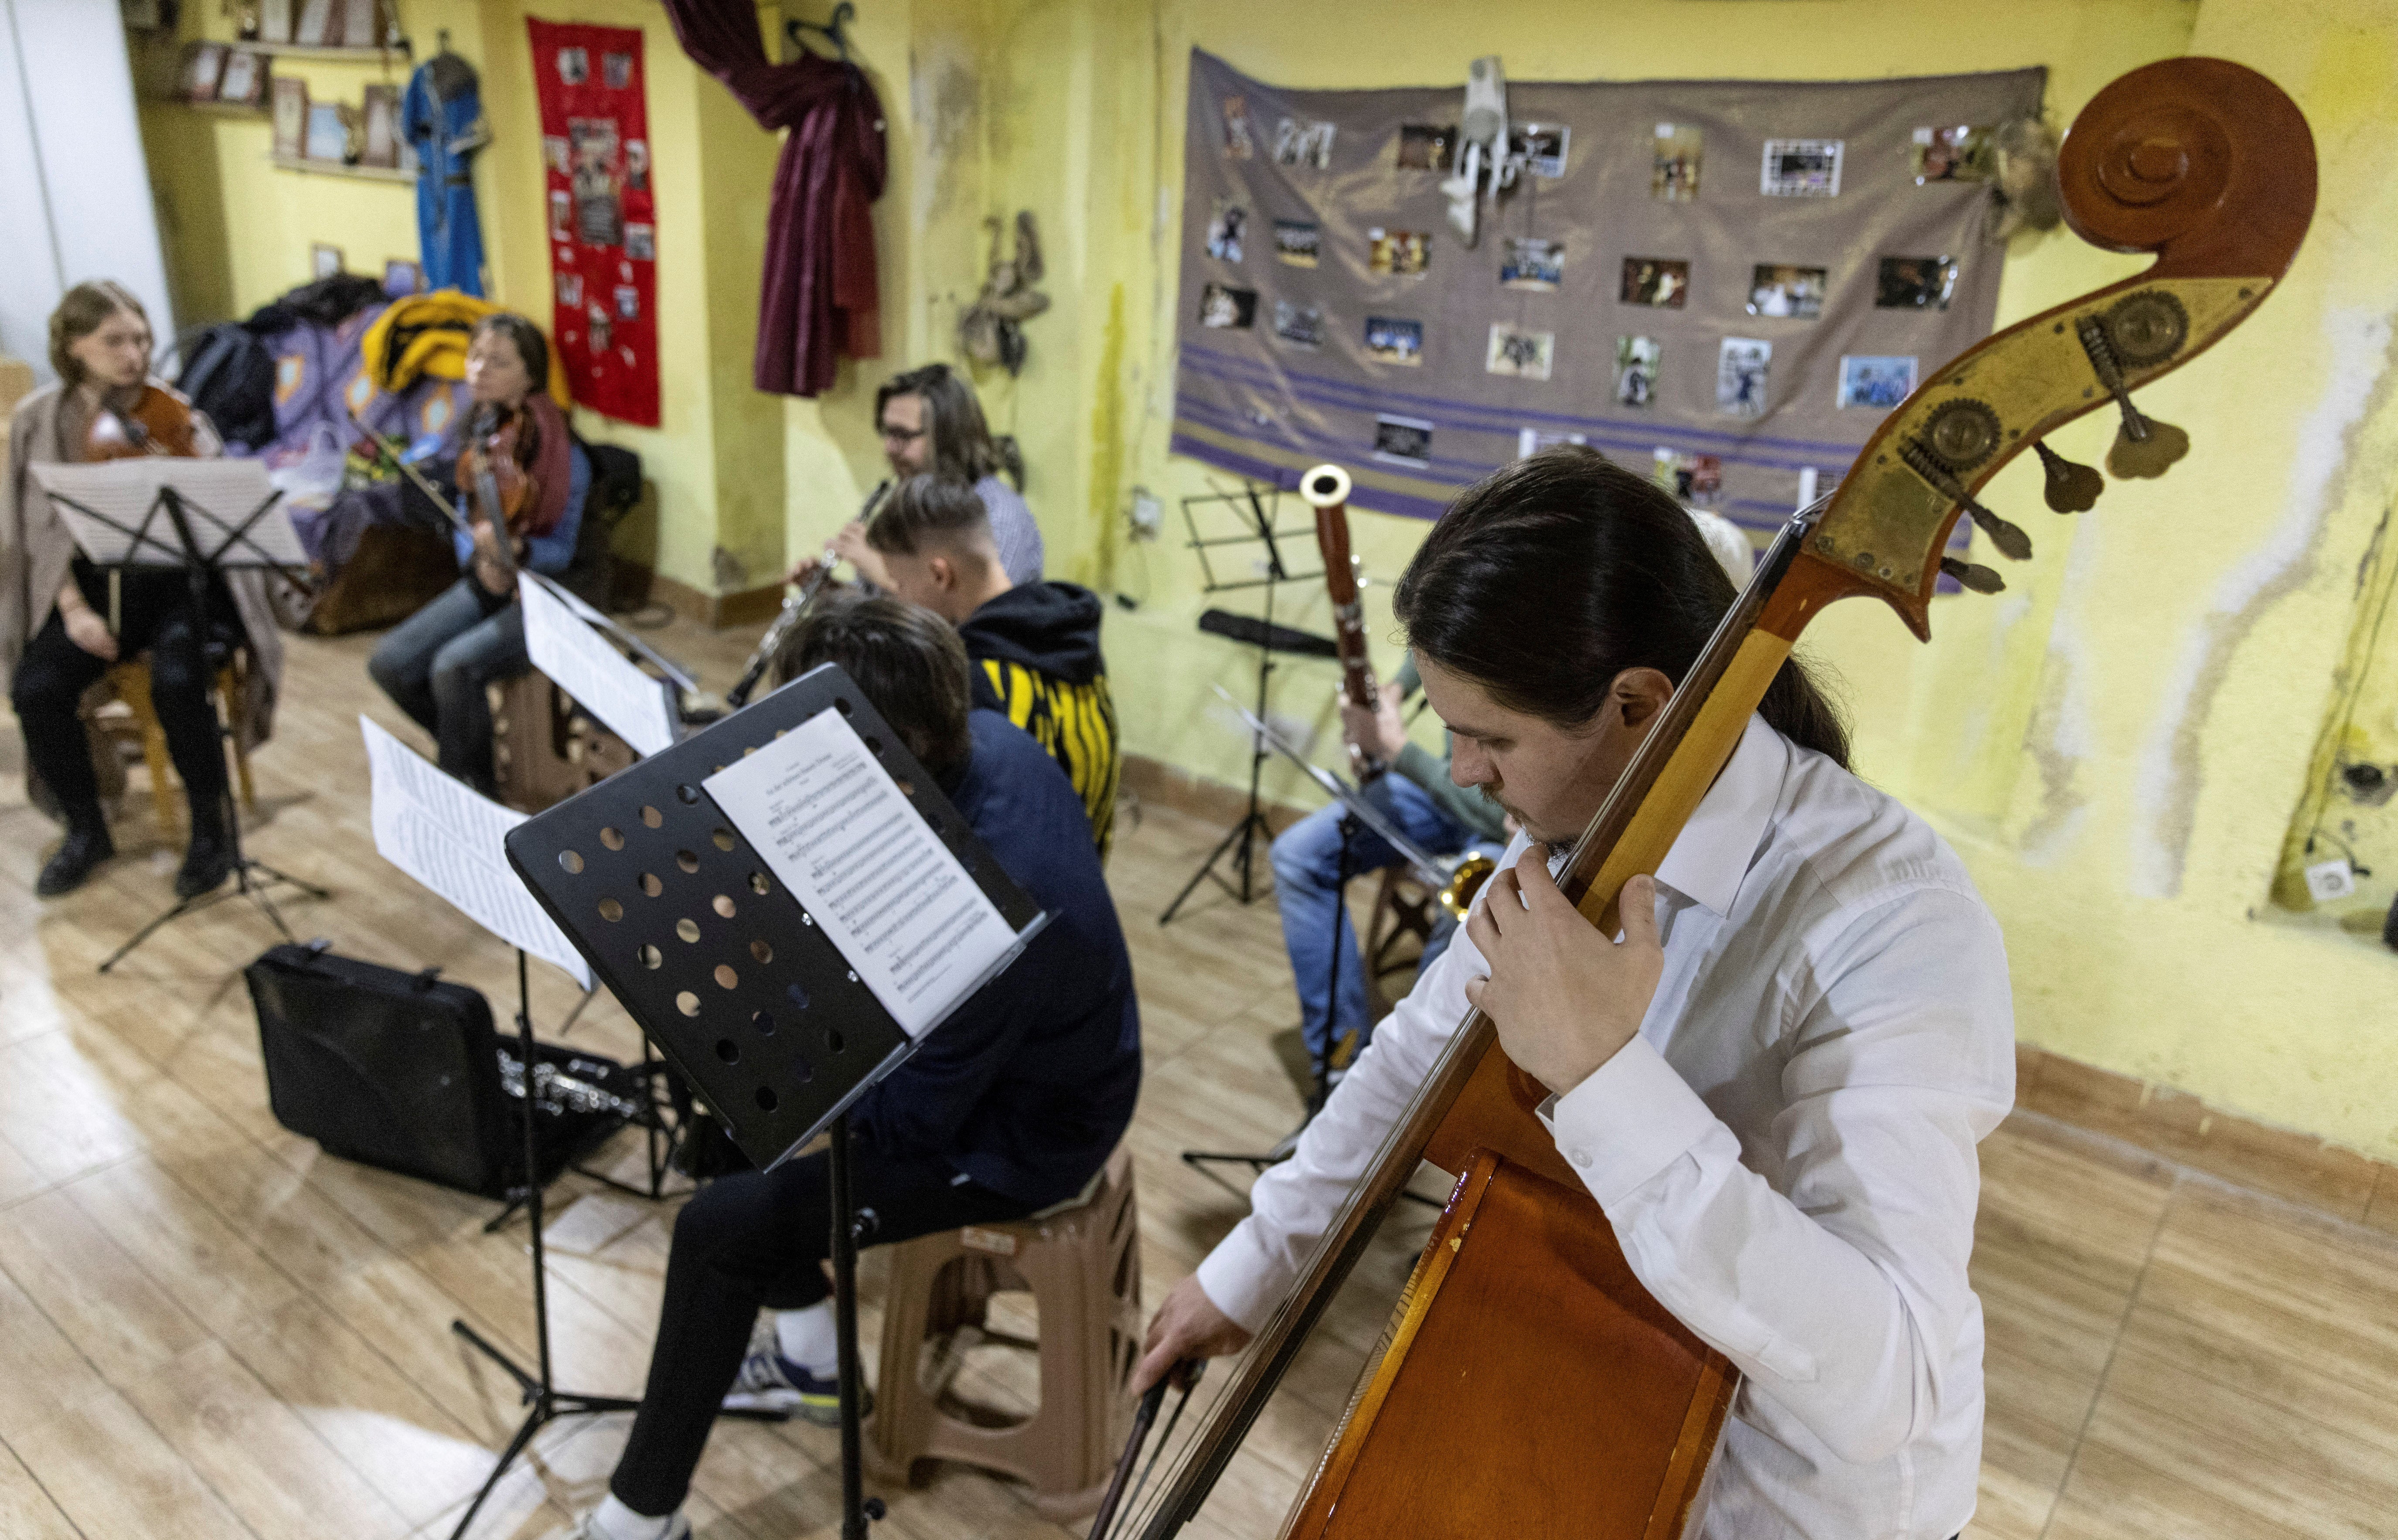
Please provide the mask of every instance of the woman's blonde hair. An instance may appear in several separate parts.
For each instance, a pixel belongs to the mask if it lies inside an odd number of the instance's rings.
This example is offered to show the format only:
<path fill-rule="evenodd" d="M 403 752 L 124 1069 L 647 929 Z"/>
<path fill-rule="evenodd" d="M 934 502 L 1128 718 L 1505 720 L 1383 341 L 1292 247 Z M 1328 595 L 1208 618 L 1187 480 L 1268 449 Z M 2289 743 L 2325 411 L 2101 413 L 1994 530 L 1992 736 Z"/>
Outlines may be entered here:
<path fill-rule="evenodd" d="M 66 291 L 49 319 L 49 358 L 62 384 L 70 388 L 81 385 L 87 371 L 70 351 L 72 344 L 89 335 L 118 312 L 128 312 L 149 328 L 145 307 L 130 290 L 116 282 L 103 279 L 81 282 Z"/>

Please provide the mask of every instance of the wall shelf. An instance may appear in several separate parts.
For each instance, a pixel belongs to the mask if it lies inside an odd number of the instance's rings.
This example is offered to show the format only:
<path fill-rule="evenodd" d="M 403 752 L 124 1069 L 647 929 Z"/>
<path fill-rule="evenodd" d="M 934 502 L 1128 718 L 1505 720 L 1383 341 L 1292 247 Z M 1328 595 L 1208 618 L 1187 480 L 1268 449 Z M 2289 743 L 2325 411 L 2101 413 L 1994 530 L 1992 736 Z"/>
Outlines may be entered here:
<path fill-rule="evenodd" d="M 251 105 L 217 101 L 194 101 L 179 97 L 158 99 L 159 104 L 174 106 L 207 115 L 229 117 L 263 119 L 271 117 L 271 108 L 264 104 Z"/>
<path fill-rule="evenodd" d="M 278 169 L 344 177 L 413 186 L 418 180 L 417 172 L 401 169 L 346 164 L 318 159 L 269 156 L 270 163 Z"/>
<path fill-rule="evenodd" d="M 305 46 L 247 41 L 234 46 L 252 48 L 275 56 L 304 61 L 343 61 L 360 63 L 409 62 L 412 56 L 411 45 L 405 39 L 388 47 L 358 47 L 337 46 Z"/>

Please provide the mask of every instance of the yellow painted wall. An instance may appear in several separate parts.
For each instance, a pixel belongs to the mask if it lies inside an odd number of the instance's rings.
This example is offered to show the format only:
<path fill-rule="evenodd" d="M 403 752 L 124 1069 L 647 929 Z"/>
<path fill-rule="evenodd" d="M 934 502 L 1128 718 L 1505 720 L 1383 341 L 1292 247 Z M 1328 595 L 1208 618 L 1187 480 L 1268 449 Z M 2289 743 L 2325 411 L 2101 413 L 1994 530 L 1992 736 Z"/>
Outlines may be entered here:
<path fill-rule="evenodd" d="M 477 156 L 477 192 L 492 298 L 548 325 L 552 312 L 539 123 L 525 17 L 642 30 L 657 219 L 662 423 L 638 428 L 580 410 L 575 425 L 586 438 L 636 450 L 657 496 L 656 526 L 626 532 L 635 550 L 662 573 L 706 593 L 768 581 L 782 564 L 785 458 L 780 408 L 748 386 L 767 197 L 777 144 L 682 55 L 660 7 L 647 0 L 553 0 L 533 8 L 505 0 L 413 0 L 403 11 L 420 59 L 433 53 L 438 30 L 478 69 L 493 142 Z M 142 113 L 180 313 L 189 321 L 243 315 L 307 277 L 310 242 L 341 246 L 353 271 L 379 274 L 384 258 L 418 254 L 412 187 L 286 170 L 267 164 L 271 129 L 265 118 L 227 117 L 156 101 Z M 357 101 L 364 83 L 386 78 L 404 86 L 411 67 L 281 57 L 275 69 L 306 76 L 313 97 Z M 229 38 L 232 23 L 213 7 L 186 6 L 187 30 Z"/>
<path fill-rule="evenodd" d="M 1020 382 L 983 381 L 993 418 L 1023 438 L 1053 572 L 1138 598 L 1138 612 L 1111 611 L 1107 639 L 1128 747 L 1234 782 L 1246 757 L 1208 686 L 1246 687 L 1250 659 L 1192 628 L 1203 603 L 1173 502 L 1231 479 L 1166 455 L 1186 54 L 1195 43 L 1276 84 L 1339 88 L 1460 80 L 1469 56 L 1493 50 L 1519 78 L 1847 77 L 2045 66 L 2059 124 L 2118 74 L 2192 49 L 2251 62 L 2284 85 L 2316 122 L 2327 210 L 2283 292 L 2227 344 L 2153 392 L 2156 412 L 2192 430 L 2193 457 L 2162 483 L 2112 486 L 2096 513 L 2067 522 L 2040 510 L 2035 469 L 2011 467 L 1987 496 L 2031 526 L 2041 548 L 2001 600 L 1943 601 L 1931 647 L 1915 645 L 1885 613 L 1849 606 L 1818 624 L 1812 650 L 1846 680 L 1865 773 L 1933 817 L 1963 852 L 2008 928 L 2025 1040 L 2385 1157 L 2398 1156 L 2398 1055 L 2388 1042 L 2392 958 L 2337 928 L 2275 921 L 2267 900 L 2275 859 L 2347 638 L 2355 563 L 2397 478 L 2386 392 L 2398 218 L 2385 149 L 2398 125 L 2398 20 L 2368 0 L 2269 6 L 2255 0 L 2062 0 L 1948 11 L 1927 28 L 1920 7 L 1868 0 L 1705 5 L 1648 0 L 1460 13 L 1430 3 L 1296 7 L 1248 0 L 994 0 L 983 35 L 983 202 L 910 236 L 954 242 L 966 221 L 1030 206 L 1047 233 L 1053 313 L 1029 324 L 1033 357 Z M 2001 325 L 2118 278 L 2140 265 L 2057 234 L 2020 238 L 2007 256 Z M 1352 519 L 1368 568 L 1388 584 L 1421 535 L 1421 524 L 1364 513 Z M 1276 707 L 1329 733 L 1332 668 L 1300 661 L 1278 676 Z M 911 344 L 947 351 L 944 282 L 906 260 Z M 1167 497 L 1168 540 L 1126 545 L 1116 523 L 1136 483 Z M 2059 436 L 2066 453 L 2098 461 L 2113 430 L 2094 419 Z M 1295 624 L 1328 629 L 1322 595 L 1293 592 Z M 1386 587 L 1367 590 L 1377 635 L 1388 636 Z"/>

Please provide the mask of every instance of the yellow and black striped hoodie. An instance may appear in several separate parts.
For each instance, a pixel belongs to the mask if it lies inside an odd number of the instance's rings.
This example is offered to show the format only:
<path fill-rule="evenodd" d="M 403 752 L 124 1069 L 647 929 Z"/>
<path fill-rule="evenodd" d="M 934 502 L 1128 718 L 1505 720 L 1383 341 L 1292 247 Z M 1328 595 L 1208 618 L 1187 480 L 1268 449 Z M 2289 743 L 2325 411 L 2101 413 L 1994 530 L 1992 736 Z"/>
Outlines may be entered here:
<path fill-rule="evenodd" d="M 1017 586 L 981 605 L 959 629 L 972 666 L 973 705 L 999 711 L 1035 738 L 1062 768 L 1086 810 L 1098 853 L 1104 860 L 1110 847 L 1119 773 L 1116 723 L 1098 640 L 1102 605 L 1096 594 L 1075 584 L 1049 581 Z"/>

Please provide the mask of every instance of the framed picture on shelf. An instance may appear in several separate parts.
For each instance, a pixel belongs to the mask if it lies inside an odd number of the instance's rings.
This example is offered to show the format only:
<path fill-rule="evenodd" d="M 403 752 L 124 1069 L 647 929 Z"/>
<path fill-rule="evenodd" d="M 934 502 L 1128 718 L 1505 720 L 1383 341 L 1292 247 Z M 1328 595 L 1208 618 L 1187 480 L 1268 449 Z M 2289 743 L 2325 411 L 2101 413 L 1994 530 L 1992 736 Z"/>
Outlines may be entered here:
<path fill-rule="evenodd" d="M 310 250 L 311 274 L 313 278 L 320 279 L 339 275 L 344 270 L 344 257 L 341 248 L 320 242 L 312 244 Z"/>
<path fill-rule="evenodd" d="M 333 40 L 330 34 L 332 23 L 335 0 L 297 0 L 300 7 L 294 29 L 292 42 L 301 47 L 324 47 Z"/>
<path fill-rule="evenodd" d="M 309 103 L 306 83 L 299 77 L 277 75 L 272 82 L 272 154 L 277 160 L 298 160 L 304 155 Z"/>
<path fill-rule="evenodd" d="M 362 111 L 362 146 L 359 164 L 397 169 L 399 163 L 399 138 L 398 131 L 399 88 L 395 85 L 380 84 L 365 86 Z"/>
<path fill-rule="evenodd" d="M 342 17 L 337 40 L 344 47 L 372 48 L 382 46 L 381 0 L 341 0 Z"/>
<path fill-rule="evenodd" d="M 218 101 L 248 107 L 255 107 L 263 101 L 267 88 L 269 72 L 265 56 L 252 49 L 236 48 L 228 51 L 218 90 Z"/>
<path fill-rule="evenodd" d="M 289 44 L 293 41 L 294 0 L 261 0 L 259 10 L 259 40 L 270 44 Z"/>
<path fill-rule="evenodd" d="M 420 292 L 423 288 L 423 271 L 420 263 L 414 259 L 386 259 L 383 281 L 384 292 L 391 297 L 398 298 Z"/>
<path fill-rule="evenodd" d="M 191 45 L 185 52 L 181 82 L 181 94 L 187 101 L 203 102 L 216 100 L 227 51 L 222 43 L 204 42 Z"/>
<path fill-rule="evenodd" d="M 349 137 L 342 108 L 336 103 L 311 101 L 307 111 L 303 153 L 306 159 L 344 165 L 348 160 Z"/>

